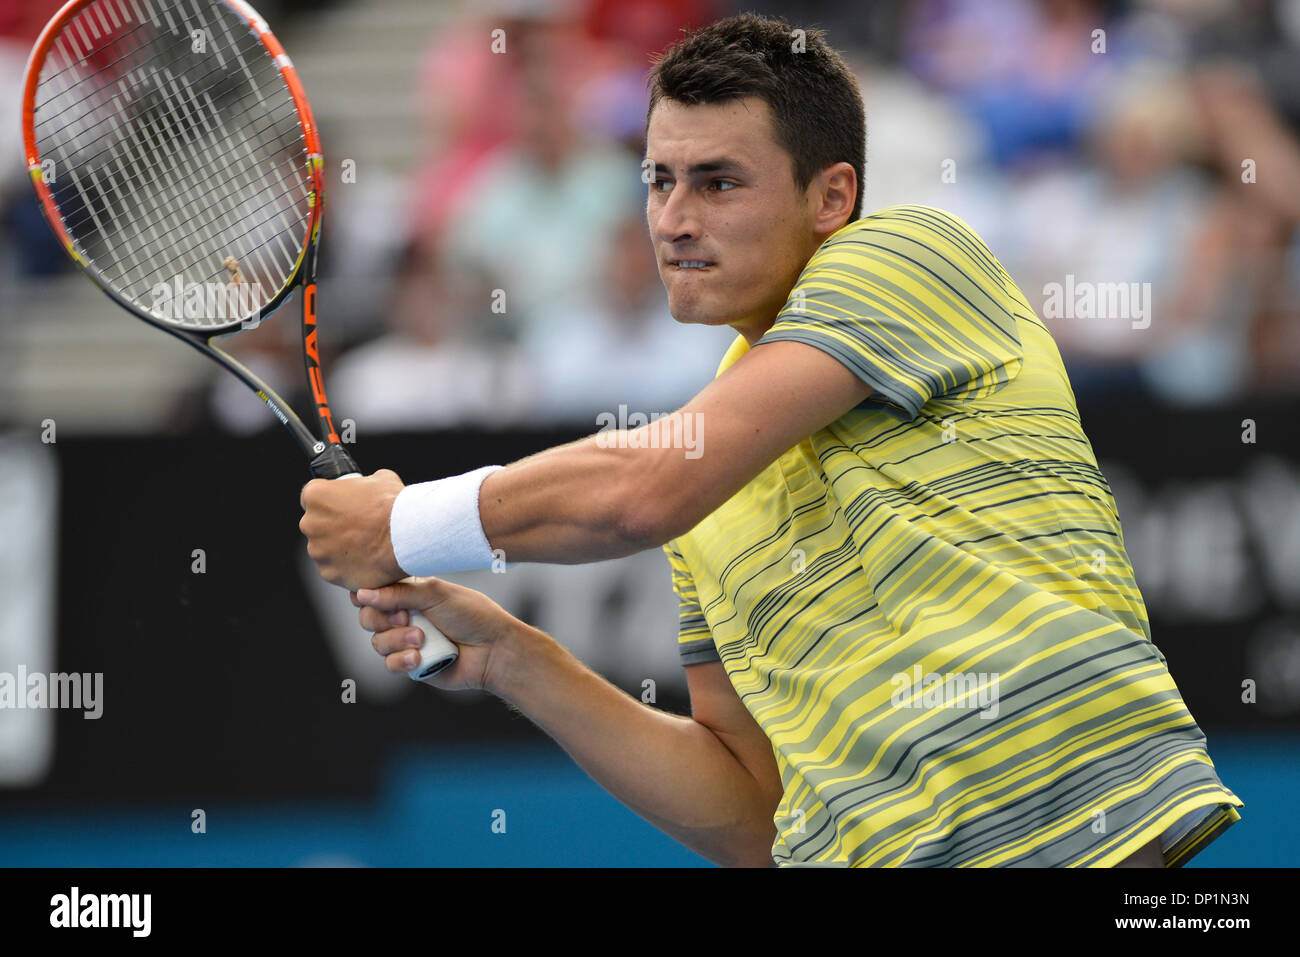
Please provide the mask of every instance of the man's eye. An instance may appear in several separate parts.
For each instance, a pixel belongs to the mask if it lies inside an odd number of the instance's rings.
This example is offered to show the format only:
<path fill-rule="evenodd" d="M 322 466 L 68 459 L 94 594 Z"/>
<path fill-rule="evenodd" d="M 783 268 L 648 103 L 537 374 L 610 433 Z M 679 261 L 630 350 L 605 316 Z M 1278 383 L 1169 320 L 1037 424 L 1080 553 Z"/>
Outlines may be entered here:
<path fill-rule="evenodd" d="M 715 180 L 710 185 L 714 187 L 718 187 L 720 191 L 726 191 L 721 188 L 723 187 L 733 188 L 739 185 L 734 182 L 726 180 Z"/>
<path fill-rule="evenodd" d="M 662 193 L 668 191 L 663 187 L 667 186 L 670 190 L 673 182 L 663 179 L 655 179 L 650 184 L 652 192 L 653 191 Z"/>

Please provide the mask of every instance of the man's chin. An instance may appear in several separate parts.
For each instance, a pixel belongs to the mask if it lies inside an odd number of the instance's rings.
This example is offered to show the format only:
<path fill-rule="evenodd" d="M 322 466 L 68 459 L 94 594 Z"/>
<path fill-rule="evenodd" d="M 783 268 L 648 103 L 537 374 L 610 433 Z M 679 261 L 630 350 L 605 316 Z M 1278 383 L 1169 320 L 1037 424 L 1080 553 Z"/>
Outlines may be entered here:
<path fill-rule="evenodd" d="M 728 315 L 721 315 L 717 312 L 709 312 L 696 306 L 685 308 L 674 309 L 670 307 L 670 313 L 677 322 L 684 325 L 697 325 L 714 326 L 729 325 L 732 317 Z"/>

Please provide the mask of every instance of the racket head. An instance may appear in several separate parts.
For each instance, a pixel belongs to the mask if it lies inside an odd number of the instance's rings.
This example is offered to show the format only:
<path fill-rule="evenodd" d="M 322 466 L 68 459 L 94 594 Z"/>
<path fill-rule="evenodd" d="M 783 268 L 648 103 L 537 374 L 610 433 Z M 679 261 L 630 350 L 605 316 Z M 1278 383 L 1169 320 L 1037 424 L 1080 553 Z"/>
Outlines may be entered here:
<path fill-rule="evenodd" d="M 191 0 L 173 7 L 158 0 L 71 0 L 56 14 L 39 36 L 27 64 L 22 101 L 23 142 L 30 177 L 47 220 L 71 257 L 91 279 L 123 307 L 171 333 L 205 340 L 255 325 L 281 305 L 313 265 L 323 199 L 322 152 L 316 125 L 296 69 L 262 18 L 243 0 Z"/>

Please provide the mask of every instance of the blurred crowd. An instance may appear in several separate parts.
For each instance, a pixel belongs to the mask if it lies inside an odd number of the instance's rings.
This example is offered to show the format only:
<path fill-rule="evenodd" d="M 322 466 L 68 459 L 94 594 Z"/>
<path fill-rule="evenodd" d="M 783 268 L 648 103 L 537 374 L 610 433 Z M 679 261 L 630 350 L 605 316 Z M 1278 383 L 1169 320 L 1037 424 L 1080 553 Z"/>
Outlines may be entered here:
<path fill-rule="evenodd" d="M 508 3 L 469 13 L 433 38 L 417 85 L 432 148 L 415 174 L 391 306 L 382 334 L 341 357 L 330 374 L 338 405 L 364 421 L 397 427 L 554 422 L 593 425 L 595 415 L 621 406 L 645 413 L 673 411 L 707 384 L 734 335 L 728 328 L 682 327 L 669 315 L 645 219 L 646 184 L 641 180 L 649 55 L 671 44 L 683 28 L 712 20 L 715 11 L 696 0 L 596 0 L 587 4 Z"/>
<path fill-rule="evenodd" d="M 1134 0 L 929 0 L 865 5 L 856 0 L 744 4 L 695 0 L 499 0 L 467 7 L 433 37 L 415 86 L 429 148 L 410 181 L 376 227 L 398 237 L 383 267 L 385 294 L 329 362 L 333 404 L 374 429 L 585 421 L 606 410 L 669 411 L 706 384 L 733 335 L 725 328 L 682 327 L 669 316 L 645 222 L 641 167 L 649 58 L 689 28 L 744 8 L 784 15 L 796 26 L 820 26 L 860 76 L 868 122 L 865 212 L 896 203 L 926 203 L 952 210 L 981 234 L 1055 332 L 1080 402 L 1214 403 L 1300 389 L 1300 0 Z M 1146 325 L 1124 316 L 1049 315 L 1050 287 L 1124 282 L 1151 290 Z M 259 361 L 300 377 L 291 343 L 266 339 Z M 5 227 L 41 243 L 26 205 L 11 203 Z M 326 270 L 353 255 L 342 242 L 326 242 Z M 32 254 L 20 268 L 39 274 L 57 258 Z M 493 49 L 493 30 L 504 30 L 505 50 Z"/>

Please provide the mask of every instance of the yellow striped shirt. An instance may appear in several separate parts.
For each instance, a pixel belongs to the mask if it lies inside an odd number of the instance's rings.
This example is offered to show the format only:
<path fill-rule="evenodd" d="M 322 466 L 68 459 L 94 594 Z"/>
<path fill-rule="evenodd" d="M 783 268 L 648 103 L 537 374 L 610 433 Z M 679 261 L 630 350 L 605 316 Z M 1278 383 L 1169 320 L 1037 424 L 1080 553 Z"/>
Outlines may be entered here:
<path fill-rule="evenodd" d="M 772 854 L 776 863 L 899 866 L 1110 866 L 1158 836 L 1171 866 L 1179 866 L 1240 817 L 1241 801 L 1219 781 L 1199 730 L 1151 638 L 1146 610 L 1126 554 L 1115 504 L 1084 431 L 1057 347 L 1034 310 L 979 237 L 960 218 L 928 206 L 895 206 L 851 223 L 829 238 L 809 261 L 773 327 L 757 342 L 800 341 L 834 356 L 875 389 L 868 399 L 782 456 L 690 532 L 665 546 L 680 604 L 680 647 L 683 664 L 720 660 L 742 701 L 771 740 L 784 785 Z M 722 361 L 719 373 L 749 349 L 739 337 Z"/>

